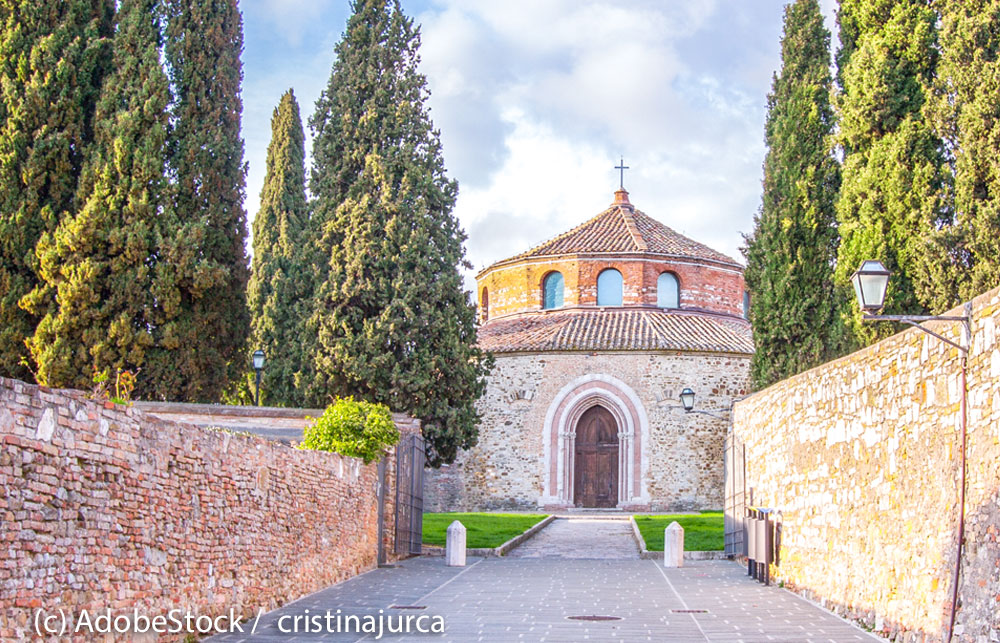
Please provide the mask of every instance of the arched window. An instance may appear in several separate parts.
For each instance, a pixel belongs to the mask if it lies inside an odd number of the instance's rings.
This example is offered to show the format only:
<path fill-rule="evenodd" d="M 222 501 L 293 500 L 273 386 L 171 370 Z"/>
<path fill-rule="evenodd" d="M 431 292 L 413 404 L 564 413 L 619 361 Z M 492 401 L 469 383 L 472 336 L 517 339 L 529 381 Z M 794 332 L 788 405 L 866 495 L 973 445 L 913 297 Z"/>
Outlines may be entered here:
<path fill-rule="evenodd" d="M 750 295 L 748 291 L 744 289 L 743 296 L 743 315 L 745 319 L 750 320 Z"/>
<path fill-rule="evenodd" d="M 621 273 L 615 269 L 607 269 L 598 274 L 597 285 L 597 306 L 621 306 L 623 302 L 623 278 Z"/>
<path fill-rule="evenodd" d="M 484 287 L 482 291 L 481 300 L 481 321 L 487 321 L 489 317 L 489 300 L 488 289 Z"/>
<path fill-rule="evenodd" d="M 551 272 L 544 278 L 543 285 L 543 309 L 551 309 L 563 306 L 564 297 L 563 299 L 564 283 L 563 276 L 558 272 Z"/>
<path fill-rule="evenodd" d="M 657 306 L 661 308 L 679 308 L 679 281 L 674 273 L 664 272 L 659 275 L 657 283 Z"/>

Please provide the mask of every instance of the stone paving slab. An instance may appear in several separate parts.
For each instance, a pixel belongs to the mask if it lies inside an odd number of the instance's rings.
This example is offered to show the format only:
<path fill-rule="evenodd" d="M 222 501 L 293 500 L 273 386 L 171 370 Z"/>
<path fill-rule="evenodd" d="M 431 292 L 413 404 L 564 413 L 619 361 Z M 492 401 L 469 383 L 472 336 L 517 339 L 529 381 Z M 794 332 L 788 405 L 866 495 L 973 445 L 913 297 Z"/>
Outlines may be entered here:
<path fill-rule="evenodd" d="M 452 641 L 621 641 L 844 642 L 880 640 L 795 595 L 773 586 L 765 587 L 748 578 L 743 567 L 731 561 L 688 561 L 682 569 L 665 569 L 659 561 L 640 559 L 629 521 L 599 516 L 558 518 L 506 558 L 470 558 L 466 567 L 446 567 L 442 558 L 422 557 L 404 561 L 395 568 L 375 570 L 289 604 L 262 617 L 256 636 L 233 635 L 213 638 L 218 641 L 365 640 L 420 641 L 429 639 Z M 441 616 L 445 622 L 445 633 L 410 634 L 341 632 L 286 632 L 294 620 L 329 613 L 381 620 Z M 609 620 L 577 620 L 570 617 L 596 617 Z"/>
<path fill-rule="evenodd" d="M 746 577 L 744 567 L 729 561 L 694 561 L 679 569 L 666 569 L 652 560 L 515 559 L 509 558 L 471 559 L 467 568 L 446 568 L 441 558 L 422 557 L 403 561 L 398 568 L 375 570 L 297 601 L 263 616 L 256 636 L 229 635 L 212 638 L 219 641 L 289 641 L 293 640 L 372 641 L 376 635 L 350 634 L 293 634 L 279 632 L 276 625 L 279 616 L 340 609 L 345 614 L 390 614 L 439 615 L 445 618 L 445 634 L 384 634 L 381 640 L 402 641 L 647 641 L 848 642 L 880 640 L 795 595 L 777 587 L 765 587 Z M 619 616 L 617 621 L 590 622 L 568 620 L 567 616 Z M 391 605 L 418 606 L 419 610 L 390 609 Z M 707 610 L 698 614 L 674 610 Z"/>
<path fill-rule="evenodd" d="M 639 559 L 639 550 L 632 533 L 631 525 L 628 520 L 611 518 L 574 516 L 557 518 L 532 538 L 509 553 L 508 558 L 597 559 L 612 560 Z"/>

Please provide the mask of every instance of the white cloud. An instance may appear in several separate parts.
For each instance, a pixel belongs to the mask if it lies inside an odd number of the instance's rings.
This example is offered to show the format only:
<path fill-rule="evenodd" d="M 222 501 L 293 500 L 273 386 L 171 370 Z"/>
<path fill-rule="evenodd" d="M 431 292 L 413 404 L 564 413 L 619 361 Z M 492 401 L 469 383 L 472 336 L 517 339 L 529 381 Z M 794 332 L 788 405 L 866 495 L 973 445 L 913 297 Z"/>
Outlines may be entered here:
<path fill-rule="evenodd" d="M 522 251 L 597 214 L 610 203 L 619 178 L 614 168 L 621 153 L 630 167 L 624 180 L 635 205 L 668 225 L 735 258 L 759 204 L 765 99 L 778 64 L 784 0 L 663 2 L 659 0 L 404 0 L 404 8 L 422 25 L 421 68 L 429 80 L 431 117 L 441 131 L 448 174 L 460 181 L 460 193 L 455 212 L 468 233 L 467 252 L 476 269 Z M 323 10 L 329 23 L 330 0 L 313 4 L 306 0 L 260 0 L 245 7 L 264 6 L 277 31 L 291 44 L 299 37 L 299 57 L 277 64 L 283 52 L 276 50 L 266 73 L 247 70 L 247 113 L 257 129 L 246 128 L 251 169 L 248 210 L 254 211 L 263 173 L 271 109 L 288 84 L 294 86 L 306 119 L 330 72 L 333 46 L 345 27 L 346 12 L 336 24 L 324 24 L 321 38 L 314 22 Z M 830 27 L 836 0 L 821 0 Z M 312 44 L 299 35 L 311 28 Z"/>
<path fill-rule="evenodd" d="M 524 249 L 586 220 L 608 206 L 618 179 L 613 167 L 622 153 L 631 169 L 624 179 L 636 205 L 663 222 L 738 259 L 742 232 L 749 230 L 759 198 L 764 107 L 770 77 L 778 62 L 782 2 L 743 4 L 584 1 L 496 2 L 472 0 L 465 2 L 440 2 L 418 17 L 423 26 L 422 67 L 432 89 L 432 116 L 442 133 L 449 170 L 462 184 L 456 212 L 467 229 L 469 257 L 477 269 Z"/>

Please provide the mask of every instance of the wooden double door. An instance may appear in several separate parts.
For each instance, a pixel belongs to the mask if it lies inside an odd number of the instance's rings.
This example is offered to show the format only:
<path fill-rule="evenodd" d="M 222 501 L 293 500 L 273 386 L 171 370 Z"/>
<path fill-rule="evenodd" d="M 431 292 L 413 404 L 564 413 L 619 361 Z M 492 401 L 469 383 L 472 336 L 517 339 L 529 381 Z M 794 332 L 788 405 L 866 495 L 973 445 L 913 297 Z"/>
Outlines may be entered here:
<path fill-rule="evenodd" d="M 609 411 L 602 406 L 594 406 L 583 414 L 577 424 L 576 431 L 574 459 L 574 504 L 579 507 L 610 508 L 616 507 L 618 503 L 618 482 L 619 444 L 617 423 Z"/>

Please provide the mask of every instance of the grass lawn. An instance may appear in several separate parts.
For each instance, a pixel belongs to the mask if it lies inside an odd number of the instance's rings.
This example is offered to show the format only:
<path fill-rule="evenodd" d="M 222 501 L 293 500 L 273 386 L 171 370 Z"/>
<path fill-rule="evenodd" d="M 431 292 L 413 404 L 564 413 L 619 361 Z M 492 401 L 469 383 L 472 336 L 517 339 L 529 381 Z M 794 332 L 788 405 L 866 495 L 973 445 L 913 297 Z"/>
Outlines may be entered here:
<path fill-rule="evenodd" d="M 423 513 L 423 543 L 429 545 L 444 546 L 446 541 L 446 529 L 453 521 L 458 520 L 466 527 L 467 548 L 493 548 L 522 533 L 546 517 L 545 514 L 464 513 L 453 512 L 445 513 Z"/>
<path fill-rule="evenodd" d="M 703 512 L 698 514 L 654 515 L 636 515 L 635 519 L 648 551 L 663 551 L 664 530 L 675 520 L 684 528 L 684 543 L 686 551 L 724 550 L 724 535 L 723 512 L 718 512 Z"/>

